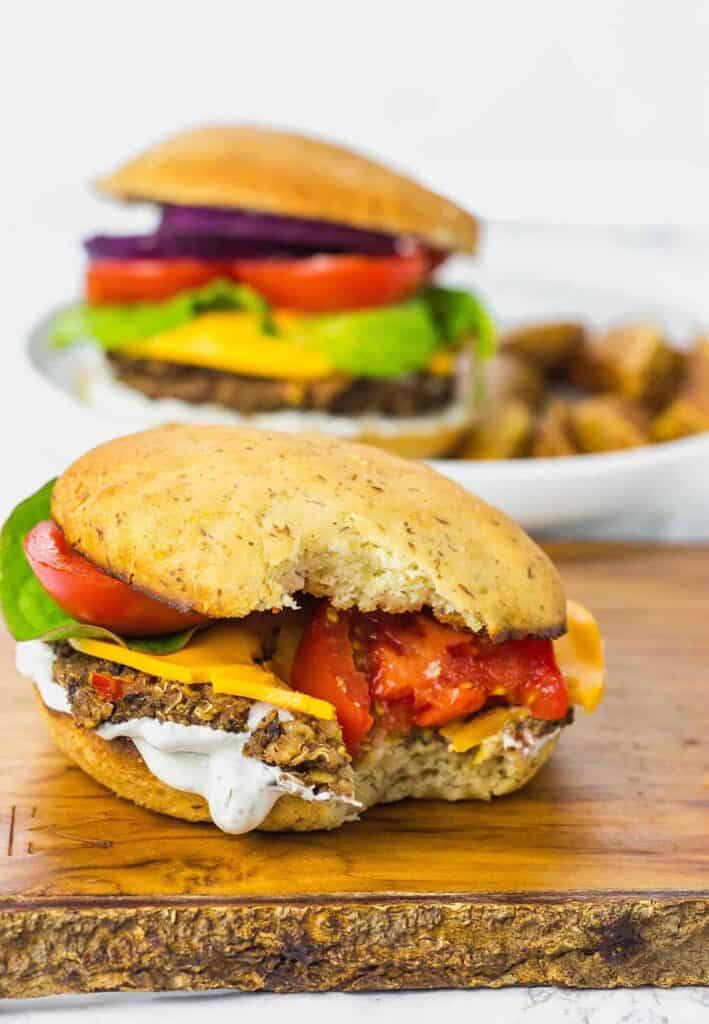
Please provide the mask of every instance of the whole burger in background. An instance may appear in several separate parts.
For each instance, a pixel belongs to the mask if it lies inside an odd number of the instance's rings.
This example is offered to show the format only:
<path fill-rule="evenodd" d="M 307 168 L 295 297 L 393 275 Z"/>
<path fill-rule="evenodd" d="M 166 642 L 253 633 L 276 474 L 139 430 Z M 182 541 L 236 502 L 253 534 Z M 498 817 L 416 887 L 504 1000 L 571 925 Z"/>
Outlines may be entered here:
<path fill-rule="evenodd" d="M 87 241 L 86 303 L 64 310 L 52 325 L 51 344 L 60 347 L 88 341 L 74 351 L 84 360 L 83 398 L 105 414 L 148 425 L 172 419 L 232 423 L 287 430 L 315 429 L 373 443 L 412 457 L 434 457 L 453 449 L 471 420 L 475 387 L 474 363 L 493 348 L 495 330 L 487 313 L 471 293 L 435 286 L 434 272 L 451 253 L 474 253 L 478 236 L 477 220 L 460 208 L 392 170 L 348 150 L 307 137 L 250 126 L 199 127 L 161 143 L 97 182 L 101 191 L 122 200 L 156 203 L 160 214 L 156 230 L 145 235 L 91 237 Z"/>

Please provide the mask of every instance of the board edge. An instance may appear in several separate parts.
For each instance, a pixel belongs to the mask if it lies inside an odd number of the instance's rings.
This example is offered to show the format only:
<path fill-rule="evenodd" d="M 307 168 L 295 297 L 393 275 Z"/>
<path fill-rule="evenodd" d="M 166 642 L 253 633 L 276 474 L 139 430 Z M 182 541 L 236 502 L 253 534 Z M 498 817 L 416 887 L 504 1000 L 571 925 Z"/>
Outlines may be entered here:
<path fill-rule="evenodd" d="M 709 984 L 709 897 L 622 897 L 607 899 L 516 900 L 435 898 L 382 900 L 212 902 L 157 905 L 150 901 L 127 906 L 5 906 L 0 912 L 0 996 L 13 998 L 102 991 L 205 991 L 216 989 L 283 992 L 356 991 L 549 985 L 598 988 Z"/>

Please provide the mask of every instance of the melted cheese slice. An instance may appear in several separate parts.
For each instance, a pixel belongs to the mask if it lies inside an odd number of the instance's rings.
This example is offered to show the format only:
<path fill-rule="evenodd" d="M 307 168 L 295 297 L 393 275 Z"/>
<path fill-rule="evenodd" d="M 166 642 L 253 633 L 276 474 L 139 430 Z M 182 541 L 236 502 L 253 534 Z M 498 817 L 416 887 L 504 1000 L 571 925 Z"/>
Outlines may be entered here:
<path fill-rule="evenodd" d="M 430 373 L 436 376 L 449 376 L 454 374 L 455 368 L 456 353 L 449 350 L 439 349 L 432 356 L 427 368 Z"/>
<path fill-rule="evenodd" d="M 263 333 L 261 314 L 249 312 L 216 312 L 203 314 L 184 324 L 122 348 L 121 352 L 130 358 L 151 359 L 212 369 L 251 376 L 284 379 L 307 380 L 327 377 L 336 372 L 320 350 L 287 337 L 297 327 L 298 319 L 294 314 L 274 312 L 273 319 L 282 338 Z"/>
<path fill-rule="evenodd" d="M 603 698 L 605 687 L 605 662 L 602 637 L 598 626 L 593 616 L 586 608 L 574 601 L 567 601 L 567 633 L 553 642 L 557 662 L 567 684 L 571 703 L 582 706 L 589 713 L 595 710 Z"/>
<path fill-rule="evenodd" d="M 73 648 L 82 653 L 129 667 L 147 674 L 187 684 L 211 683 L 215 693 L 223 693 L 269 703 L 274 706 L 328 720 L 335 719 L 335 708 L 327 702 L 292 689 L 268 669 L 254 663 L 254 659 L 262 654 L 262 634 L 252 622 L 223 623 L 197 633 L 186 647 L 172 654 L 158 655 L 127 649 L 112 643 L 93 639 L 75 638 L 70 641 Z"/>
<path fill-rule="evenodd" d="M 226 693 L 261 701 L 292 711 L 305 713 L 324 720 L 335 720 L 335 708 L 329 702 L 292 690 L 281 680 L 273 674 L 254 665 L 252 666 L 240 666 L 236 672 L 233 667 L 211 670 L 210 679 L 215 692 Z"/>
<path fill-rule="evenodd" d="M 264 333 L 261 314 L 242 311 L 205 313 L 184 324 L 121 348 L 121 352 L 131 358 L 156 360 L 217 370 L 254 377 L 303 381 L 327 378 L 338 372 L 319 349 L 304 341 L 303 317 L 291 311 L 275 310 L 271 317 L 279 336 Z M 433 354 L 427 370 L 434 375 L 449 376 L 455 372 L 455 353 L 440 348 Z"/>
<path fill-rule="evenodd" d="M 449 750 L 460 753 L 465 752 L 479 745 L 485 740 L 502 731 L 509 722 L 516 721 L 528 716 L 528 711 L 523 708 L 498 707 L 479 713 L 469 720 L 459 719 L 449 723 L 439 729 L 440 734 L 449 742 Z"/>

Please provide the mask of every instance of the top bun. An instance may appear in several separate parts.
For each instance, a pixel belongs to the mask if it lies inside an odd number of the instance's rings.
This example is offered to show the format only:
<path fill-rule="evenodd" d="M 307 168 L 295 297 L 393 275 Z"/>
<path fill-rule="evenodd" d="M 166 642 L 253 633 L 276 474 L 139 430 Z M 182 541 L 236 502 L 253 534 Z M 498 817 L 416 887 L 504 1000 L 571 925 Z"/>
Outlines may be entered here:
<path fill-rule="evenodd" d="M 546 555 L 511 520 L 428 467 L 375 449 L 317 435 L 300 435 L 216 426 L 167 426 L 111 441 L 84 455 L 59 478 L 53 490 L 52 512 L 71 545 L 104 570 L 167 602 L 218 618 L 240 618 L 253 611 L 288 607 L 299 590 L 330 598 L 337 607 L 404 612 L 430 606 L 438 619 L 500 639 L 528 635 L 554 637 L 565 630 L 565 601 L 558 574 Z"/>
<path fill-rule="evenodd" d="M 122 199 L 228 208 L 235 207 L 282 215 L 335 222 L 369 230 L 415 237 L 443 250 L 473 253 L 477 247 L 478 227 L 475 218 L 456 205 L 385 166 L 345 148 L 303 135 L 248 125 L 214 125 L 186 131 L 156 145 L 97 182 L 99 190 Z"/>

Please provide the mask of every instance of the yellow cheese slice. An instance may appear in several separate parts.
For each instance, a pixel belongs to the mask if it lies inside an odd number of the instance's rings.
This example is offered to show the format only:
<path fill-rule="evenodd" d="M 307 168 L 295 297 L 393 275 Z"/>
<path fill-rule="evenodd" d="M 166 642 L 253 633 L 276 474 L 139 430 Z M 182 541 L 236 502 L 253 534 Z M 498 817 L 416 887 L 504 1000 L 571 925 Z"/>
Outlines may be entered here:
<path fill-rule="evenodd" d="M 446 349 L 439 349 L 433 353 L 427 368 L 428 372 L 436 376 L 449 376 L 453 374 L 455 370 L 455 366 L 456 354 Z"/>
<path fill-rule="evenodd" d="M 439 729 L 440 734 L 449 742 L 449 749 L 454 752 L 463 753 L 479 745 L 486 739 L 500 732 L 508 722 L 518 720 L 528 715 L 527 709 L 519 708 L 499 707 L 478 713 L 471 720 L 458 719 L 447 724 Z"/>
<path fill-rule="evenodd" d="M 266 668 L 253 663 L 253 659 L 262 654 L 263 627 L 268 628 L 268 619 L 253 617 L 238 623 L 222 623 L 198 632 L 186 647 L 172 654 L 156 655 L 127 649 L 113 643 L 94 639 L 74 638 L 69 642 L 77 651 L 152 675 L 186 684 L 211 683 L 215 692 L 240 696 L 328 720 L 335 719 L 335 708 L 327 702 L 290 689 L 287 684 Z"/>
<path fill-rule="evenodd" d="M 250 312 L 216 312 L 203 314 L 184 324 L 123 347 L 121 352 L 131 358 L 156 360 L 212 369 L 249 376 L 302 381 L 326 378 L 337 372 L 323 353 L 303 340 L 302 317 L 292 311 L 276 310 L 271 315 L 279 337 L 263 333 L 261 314 Z M 434 375 L 449 376 L 455 371 L 455 353 L 440 348 L 432 356 L 427 370 Z"/>
<path fill-rule="evenodd" d="M 280 338 L 263 333 L 260 314 L 248 312 L 215 312 L 201 315 L 184 324 L 122 348 L 121 352 L 130 358 L 152 359 L 207 368 L 251 376 L 299 380 L 318 379 L 329 376 L 334 372 L 333 367 L 318 349 L 288 338 L 288 334 L 295 330 L 296 319 L 289 313 L 275 313 L 273 317 L 277 328 L 285 337 Z"/>
<path fill-rule="evenodd" d="M 129 667 L 147 674 L 169 679 L 188 684 L 201 680 L 195 680 L 191 667 L 170 662 L 167 655 L 158 656 L 124 648 L 114 643 L 91 639 L 73 638 L 69 642 L 73 648 L 81 653 Z"/>
<path fill-rule="evenodd" d="M 582 706 L 589 713 L 594 711 L 603 698 L 605 686 L 605 663 L 602 637 L 598 626 L 593 616 L 586 608 L 574 601 L 567 601 L 567 633 L 553 642 L 557 662 L 567 684 L 571 703 Z"/>
<path fill-rule="evenodd" d="M 125 648 L 113 643 L 94 639 L 75 638 L 70 641 L 74 648 L 82 653 L 136 669 L 150 675 L 154 675 L 188 684 L 208 682 L 208 667 L 239 664 L 250 664 L 261 652 L 261 635 L 251 623 L 223 623 L 196 633 L 186 647 L 174 653 L 163 655 L 150 654 Z"/>
<path fill-rule="evenodd" d="M 335 709 L 333 705 L 325 701 L 288 688 L 278 677 L 256 666 L 235 666 L 231 668 L 221 668 L 211 671 L 210 680 L 215 692 L 224 693 L 265 702 L 284 709 L 310 715 L 320 719 L 335 720 Z M 253 679 L 249 678 L 250 674 L 249 670 L 253 670 Z"/>
<path fill-rule="evenodd" d="M 215 666 L 239 664 L 247 665 L 263 654 L 263 621 L 252 617 L 239 622 L 224 622 L 196 632 L 186 646 L 175 653 L 159 657 L 172 665 L 185 666 L 204 676 L 207 666 Z"/>

